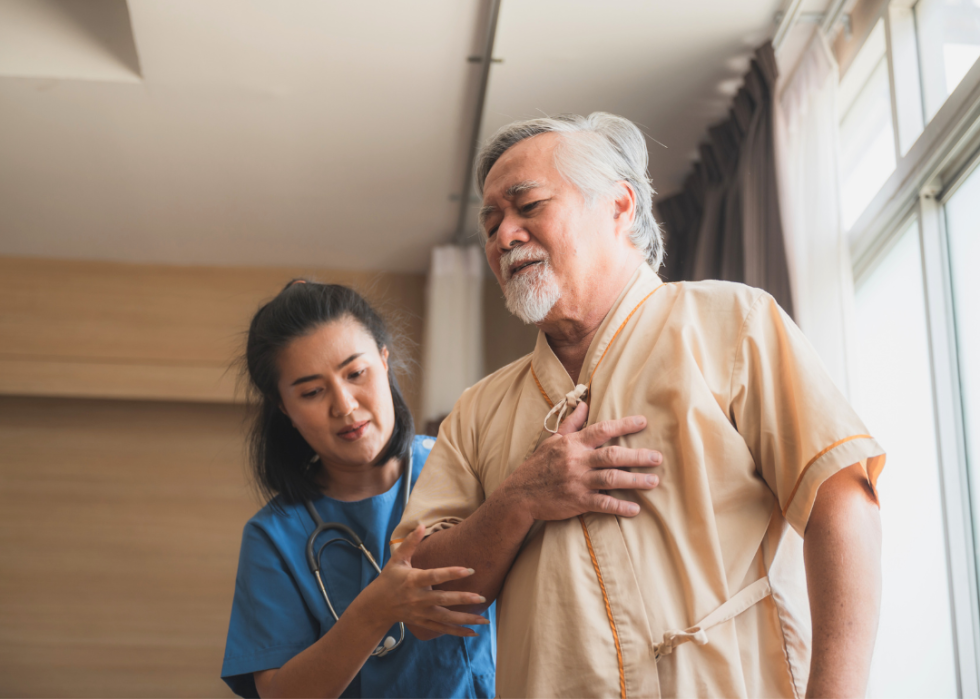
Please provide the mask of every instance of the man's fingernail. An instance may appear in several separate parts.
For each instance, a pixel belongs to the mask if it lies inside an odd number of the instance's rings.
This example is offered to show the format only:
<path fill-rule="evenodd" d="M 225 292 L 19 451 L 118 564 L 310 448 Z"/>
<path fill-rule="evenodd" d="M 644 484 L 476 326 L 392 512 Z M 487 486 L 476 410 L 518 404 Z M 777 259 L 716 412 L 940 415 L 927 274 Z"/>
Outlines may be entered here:
<path fill-rule="evenodd" d="M 644 422 L 644 418 L 640 417 L 636 417 L 635 419 L 634 417 L 634 424 L 638 426 L 643 424 Z"/>
<path fill-rule="evenodd" d="M 471 575 L 475 574 L 475 570 L 471 568 L 468 568 L 466 569 L 468 574 Z"/>
<path fill-rule="evenodd" d="M 478 595 L 479 601 L 480 603 L 484 603 L 486 602 L 486 598 L 484 596 L 480 595 Z"/>
<path fill-rule="evenodd" d="M 654 451 L 650 455 L 650 461 L 656 464 L 661 463 L 662 459 L 662 454 Z"/>
<path fill-rule="evenodd" d="M 645 478 L 646 484 L 651 486 L 656 485 L 657 481 L 658 480 L 656 476 L 652 475 L 647 475 Z"/>
<path fill-rule="evenodd" d="M 634 515 L 638 514 L 640 510 L 639 506 L 635 504 L 632 504 L 628 505 L 627 510 L 629 514 Z"/>

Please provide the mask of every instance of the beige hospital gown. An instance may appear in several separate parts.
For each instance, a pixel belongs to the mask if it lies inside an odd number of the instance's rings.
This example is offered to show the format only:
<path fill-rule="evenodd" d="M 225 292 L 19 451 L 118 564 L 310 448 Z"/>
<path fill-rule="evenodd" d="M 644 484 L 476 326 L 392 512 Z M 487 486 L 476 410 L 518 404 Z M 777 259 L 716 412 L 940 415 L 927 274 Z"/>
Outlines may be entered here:
<path fill-rule="evenodd" d="M 844 467 L 862 462 L 873 485 L 884 464 L 883 452 L 826 374 L 812 347 L 769 295 L 751 287 L 721 282 L 664 283 L 643 263 L 631 279 L 599 329 L 586 356 L 580 381 L 591 382 L 589 423 L 637 414 L 647 416 L 648 428 L 617 443 L 661 450 L 665 465 L 638 471 L 658 473 L 662 484 L 650 492 L 614 491 L 615 496 L 640 503 L 641 513 L 633 519 L 600 514 L 534 525 L 511 569 L 498 599 L 498 693 L 504 697 L 803 696 L 808 676 L 810 632 L 801 540 L 820 483 Z M 465 392 L 444 424 L 394 538 L 400 539 L 421 520 L 429 533 L 462 522 L 548 435 L 541 426 L 550 409 L 575 387 L 541 332 L 533 353 L 499 370 Z"/>

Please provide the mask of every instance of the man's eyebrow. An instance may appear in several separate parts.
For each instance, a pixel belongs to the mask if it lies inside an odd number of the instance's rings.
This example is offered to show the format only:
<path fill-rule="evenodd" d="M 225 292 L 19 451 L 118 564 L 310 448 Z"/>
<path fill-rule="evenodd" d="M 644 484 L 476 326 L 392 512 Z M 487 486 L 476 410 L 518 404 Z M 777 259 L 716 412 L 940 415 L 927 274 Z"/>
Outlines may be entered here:
<path fill-rule="evenodd" d="M 313 374 L 298 378 L 289 385 L 294 386 L 307 382 L 323 378 L 322 374 Z M 338 365 L 338 369 L 345 367 L 353 361 L 363 355 L 364 353 L 359 353 L 353 354 Z"/>
<path fill-rule="evenodd" d="M 512 185 L 506 190 L 504 195 L 506 199 L 511 199 L 520 194 L 542 186 L 539 182 L 532 180 L 526 180 Z M 479 215 L 479 221 L 480 225 L 485 227 L 488 218 L 497 211 L 496 207 L 489 205 L 481 208 Z"/>
<path fill-rule="evenodd" d="M 488 219 L 493 213 L 497 211 L 496 207 L 490 205 L 481 207 L 479 214 L 479 223 L 481 227 L 485 227 Z"/>
<path fill-rule="evenodd" d="M 505 193 L 505 198 L 510 199 L 522 193 L 543 186 L 536 181 L 531 180 L 527 180 L 515 184 L 508 188 Z"/>

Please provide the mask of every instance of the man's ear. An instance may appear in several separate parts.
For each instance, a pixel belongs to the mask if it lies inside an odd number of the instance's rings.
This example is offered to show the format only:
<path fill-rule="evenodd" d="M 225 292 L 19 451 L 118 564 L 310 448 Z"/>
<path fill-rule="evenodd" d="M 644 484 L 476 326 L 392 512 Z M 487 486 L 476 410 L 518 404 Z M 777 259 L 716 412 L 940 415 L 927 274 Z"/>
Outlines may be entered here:
<path fill-rule="evenodd" d="M 617 182 L 617 189 L 613 197 L 613 217 L 616 222 L 616 228 L 617 234 L 622 233 L 628 236 L 633 224 L 636 213 L 636 197 L 635 193 L 630 185 L 624 181 Z"/>

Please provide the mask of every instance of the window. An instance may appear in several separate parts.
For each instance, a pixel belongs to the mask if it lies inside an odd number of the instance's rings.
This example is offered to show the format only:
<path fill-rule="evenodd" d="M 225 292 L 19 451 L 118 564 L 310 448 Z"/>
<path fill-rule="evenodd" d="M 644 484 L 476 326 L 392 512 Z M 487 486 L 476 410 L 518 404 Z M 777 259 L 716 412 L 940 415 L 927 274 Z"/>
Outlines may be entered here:
<path fill-rule="evenodd" d="M 980 524 L 980 306 L 980 275 L 976 272 L 980 260 L 980 169 L 976 169 L 955 192 L 945 206 L 945 214 L 950 263 L 950 270 L 959 372 L 964 415 L 966 452 L 973 492 L 972 502 L 974 527 Z M 980 542 L 980 532 L 976 532 L 976 540 Z"/>
<path fill-rule="evenodd" d="M 884 21 L 879 21 L 869 38 L 858 54 L 840 87 L 840 104 L 842 115 L 840 126 L 842 185 L 841 207 L 844 230 L 850 228 L 893 171 L 896 164 L 885 38 Z"/>
<path fill-rule="evenodd" d="M 980 57 L 980 0 L 891 0 L 841 80 L 839 95 L 841 191 L 842 222 L 845 230 L 851 230 L 897 167 Z"/>
<path fill-rule="evenodd" d="M 855 290 L 855 311 L 857 323 L 855 405 L 867 426 L 888 452 L 886 468 L 879 481 L 882 529 L 882 606 L 868 697 L 956 697 L 957 687 L 944 530 L 941 485 L 933 417 L 933 406 L 927 323 L 917 222 L 913 220 L 887 254 Z"/>
<path fill-rule="evenodd" d="M 839 95 L 842 222 L 848 231 L 856 281 L 853 401 L 889 456 L 879 483 L 883 532 L 883 593 L 880 624 L 869 689 L 870 696 L 980 696 L 980 371 L 980 137 L 980 0 L 890 0 L 841 81 Z"/>
<path fill-rule="evenodd" d="M 915 6 L 915 18 L 921 45 L 920 60 L 922 69 L 926 120 L 931 120 L 980 56 L 980 5 L 973 0 L 919 0 Z"/>

